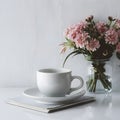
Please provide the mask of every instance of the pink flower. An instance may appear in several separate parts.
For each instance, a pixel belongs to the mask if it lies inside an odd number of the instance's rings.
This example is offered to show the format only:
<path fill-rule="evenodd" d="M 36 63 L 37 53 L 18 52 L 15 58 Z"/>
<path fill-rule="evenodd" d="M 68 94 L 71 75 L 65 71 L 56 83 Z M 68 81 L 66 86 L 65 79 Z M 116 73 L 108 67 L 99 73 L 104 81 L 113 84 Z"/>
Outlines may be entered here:
<path fill-rule="evenodd" d="M 118 18 L 116 21 L 116 28 L 120 28 L 120 20 Z"/>
<path fill-rule="evenodd" d="M 78 23 L 78 24 L 80 31 L 84 29 L 85 28 L 86 28 L 87 23 L 85 22 L 82 22 Z"/>
<path fill-rule="evenodd" d="M 86 49 L 90 51 L 94 51 L 93 52 L 97 50 L 100 46 L 99 41 L 95 39 L 91 39 L 89 43 L 86 45 Z"/>
<path fill-rule="evenodd" d="M 120 54 L 120 43 L 119 41 L 116 47 L 116 52 L 119 52 Z"/>
<path fill-rule="evenodd" d="M 76 39 L 76 34 L 77 34 L 74 30 L 70 30 L 72 31 L 69 31 L 69 34 L 65 37 L 68 39 L 74 41 L 75 37 Z"/>
<path fill-rule="evenodd" d="M 106 23 L 98 22 L 96 23 L 96 27 L 99 32 L 100 33 L 104 33 L 107 29 L 106 25 L 104 24 Z"/>
<path fill-rule="evenodd" d="M 64 34 L 65 37 L 72 40 L 73 38 L 74 40 L 75 35 L 76 35 L 74 31 L 74 27 L 72 26 L 68 27 L 65 31 Z"/>
<path fill-rule="evenodd" d="M 84 28 L 85 28 L 86 24 L 85 22 L 81 22 L 81 23 L 76 24 L 69 27 L 65 30 L 64 36 L 68 39 L 73 40 L 71 41 L 76 41 L 76 37 L 81 33 Z"/>
<path fill-rule="evenodd" d="M 89 33 L 83 32 L 81 33 L 80 33 L 76 36 L 75 41 L 76 47 L 84 48 L 87 43 L 87 40 L 90 36 L 87 34 Z"/>
<path fill-rule="evenodd" d="M 114 45 L 118 42 L 118 33 L 113 29 L 108 30 L 105 34 L 105 39 L 106 43 L 108 43 Z"/>

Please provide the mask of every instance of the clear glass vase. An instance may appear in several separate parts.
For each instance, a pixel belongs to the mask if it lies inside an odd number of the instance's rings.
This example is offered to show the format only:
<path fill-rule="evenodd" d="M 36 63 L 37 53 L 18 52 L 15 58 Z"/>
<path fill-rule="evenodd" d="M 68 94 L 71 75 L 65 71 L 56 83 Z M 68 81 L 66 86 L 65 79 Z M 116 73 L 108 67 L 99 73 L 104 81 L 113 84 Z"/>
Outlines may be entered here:
<path fill-rule="evenodd" d="M 110 61 L 108 60 L 90 60 L 92 61 L 88 61 L 88 71 L 87 80 L 86 85 L 87 83 L 87 89 L 89 92 L 98 93 L 108 93 L 112 91 L 112 66 Z"/>

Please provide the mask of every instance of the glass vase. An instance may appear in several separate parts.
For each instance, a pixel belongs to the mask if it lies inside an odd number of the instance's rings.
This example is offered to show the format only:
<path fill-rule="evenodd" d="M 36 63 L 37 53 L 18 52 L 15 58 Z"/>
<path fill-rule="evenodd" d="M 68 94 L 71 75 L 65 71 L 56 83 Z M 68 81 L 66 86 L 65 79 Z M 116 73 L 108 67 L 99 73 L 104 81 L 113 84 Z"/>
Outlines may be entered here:
<path fill-rule="evenodd" d="M 88 61 L 88 71 L 87 80 L 86 85 L 87 83 L 87 89 L 89 92 L 98 93 L 108 93 L 112 91 L 112 66 L 110 61 L 108 60 L 90 60 L 92 61 Z"/>

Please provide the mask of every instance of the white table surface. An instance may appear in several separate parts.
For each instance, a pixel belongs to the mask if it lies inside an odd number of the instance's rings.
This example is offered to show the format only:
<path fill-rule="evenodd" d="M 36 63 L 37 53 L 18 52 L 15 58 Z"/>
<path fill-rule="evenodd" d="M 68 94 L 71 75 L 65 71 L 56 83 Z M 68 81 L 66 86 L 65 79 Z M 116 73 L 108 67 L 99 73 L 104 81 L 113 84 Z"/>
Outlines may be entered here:
<path fill-rule="evenodd" d="M 21 94 L 25 89 L 26 88 L 0 88 L 0 120 L 120 120 L 120 92 L 115 92 L 110 95 L 99 94 L 95 95 L 97 100 L 94 102 L 80 106 L 78 106 L 60 111 L 52 113 L 43 113 L 30 110 L 14 106 L 8 104 L 7 105 L 5 101 L 7 98 L 14 97 Z"/>

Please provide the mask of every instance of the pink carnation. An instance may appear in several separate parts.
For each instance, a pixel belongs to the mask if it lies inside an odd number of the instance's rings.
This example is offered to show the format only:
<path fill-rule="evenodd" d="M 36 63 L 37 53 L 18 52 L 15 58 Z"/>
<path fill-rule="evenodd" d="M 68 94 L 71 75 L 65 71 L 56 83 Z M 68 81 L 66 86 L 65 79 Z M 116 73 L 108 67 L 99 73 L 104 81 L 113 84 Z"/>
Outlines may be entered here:
<path fill-rule="evenodd" d="M 120 54 L 120 43 L 119 41 L 116 47 L 116 52 L 119 52 Z"/>
<path fill-rule="evenodd" d="M 69 27 L 65 30 L 64 36 L 68 39 L 73 40 L 71 41 L 76 41 L 76 37 L 80 34 L 83 29 L 84 27 L 85 29 L 86 23 L 85 22 L 81 22 L 81 23 L 76 24 Z"/>
<path fill-rule="evenodd" d="M 69 39 L 73 40 L 76 36 L 76 34 L 74 30 L 74 26 L 71 26 L 67 28 L 64 33 L 64 36 Z"/>
<path fill-rule="evenodd" d="M 76 37 L 77 33 L 73 30 L 71 30 L 70 32 L 69 30 L 69 34 L 65 37 L 67 38 L 73 41 L 74 41 L 74 40 Z"/>
<path fill-rule="evenodd" d="M 75 41 L 76 47 L 84 48 L 87 43 L 87 40 L 89 37 L 88 33 L 84 32 L 83 32 L 81 33 L 80 33 L 76 36 Z"/>
<path fill-rule="evenodd" d="M 90 40 L 90 42 L 86 45 L 86 49 L 90 51 L 94 51 L 93 52 L 97 50 L 100 46 L 99 41 L 95 39 L 94 39 Z"/>
<path fill-rule="evenodd" d="M 105 41 L 110 44 L 115 45 L 118 41 L 118 33 L 113 29 L 111 29 L 107 31 L 105 35 Z"/>
<path fill-rule="evenodd" d="M 106 23 L 99 22 L 97 24 L 96 22 L 96 27 L 99 32 L 102 33 L 106 31 L 107 29 L 106 25 L 104 24 Z"/>
<path fill-rule="evenodd" d="M 81 31 L 82 30 L 85 28 L 86 28 L 87 23 L 85 22 L 82 22 L 78 23 L 78 25 Z"/>

